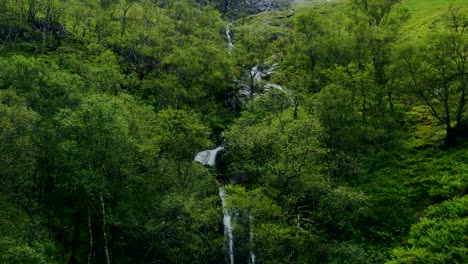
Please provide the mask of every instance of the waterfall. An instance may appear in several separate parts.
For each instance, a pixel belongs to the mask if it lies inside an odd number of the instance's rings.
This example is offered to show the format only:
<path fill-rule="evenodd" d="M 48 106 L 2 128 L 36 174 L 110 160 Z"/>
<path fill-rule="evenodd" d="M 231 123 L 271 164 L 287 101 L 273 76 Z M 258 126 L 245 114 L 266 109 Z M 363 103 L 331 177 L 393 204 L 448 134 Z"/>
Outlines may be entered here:
<path fill-rule="evenodd" d="M 230 29 L 229 25 L 226 25 L 225 29 L 226 37 L 227 35 L 228 45 L 228 53 L 231 54 L 234 47 L 234 45 L 233 45 L 230 33 Z"/>
<path fill-rule="evenodd" d="M 250 69 L 250 77 L 251 75 L 256 83 L 260 82 L 266 75 L 266 73 L 262 72 L 259 67 L 260 66 L 255 66 Z"/>
<path fill-rule="evenodd" d="M 252 227 L 253 223 L 253 216 L 251 215 L 249 215 L 250 230 L 249 231 L 249 241 L 252 245 L 253 241 L 253 231 Z M 253 250 L 251 249 L 249 253 L 250 257 L 250 264 L 255 264 L 256 256 Z"/>
<path fill-rule="evenodd" d="M 282 86 L 278 84 L 274 83 L 265 83 L 264 79 L 269 76 L 270 76 L 277 72 L 275 71 L 279 64 L 275 63 L 269 66 L 265 65 L 261 67 L 257 65 L 252 67 L 248 75 L 247 81 L 244 79 L 240 79 L 236 80 L 239 85 L 239 94 L 248 98 L 251 98 L 264 92 L 266 92 L 271 89 L 275 89 L 284 92 L 288 91 Z M 257 89 L 252 89 L 250 79 L 253 79 L 254 84 Z"/>
<path fill-rule="evenodd" d="M 229 211 L 226 205 L 226 197 L 227 195 L 225 189 L 220 184 L 219 189 L 219 196 L 221 201 L 223 217 L 224 235 L 226 238 L 227 242 L 226 263 L 234 264 L 235 260 L 234 251 L 234 229 L 232 223 L 232 219 L 233 213 Z M 195 155 L 194 161 L 198 162 L 206 166 L 215 166 L 217 162 L 217 158 L 224 147 L 219 147 L 209 150 L 205 150 L 200 152 Z M 248 237 L 250 244 L 253 244 L 253 239 L 254 239 L 252 227 L 253 223 L 253 219 L 252 215 L 248 215 L 250 228 L 249 232 Z M 255 264 L 256 260 L 256 256 L 253 250 L 250 250 L 248 257 L 248 263 Z M 244 257 L 240 256 L 245 260 Z"/>
<path fill-rule="evenodd" d="M 266 91 L 270 89 L 271 88 L 276 89 L 280 91 L 285 92 L 284 88 L 280 85 L 272 83 L 268 83 L 264 86 L 264 90 Z"/>
<path fill-rule="evenodd" d="M 250 79 L 251 77 L 256 85 L 261 85 L 261 89 L 256 92 L 265 92 L 272 88 L 276 89 L 283 92 L 287 92 L 281 85 L 273 83 L 267 83 L 263 85 L 261 84 L 265 77 L 269 76 L 275 73 L 279 63 L 274 63 L 266 68 L 259 65 L 253 66 L 248 74 Z M 249 81 L 246 82 L 242 80 L 236 80 L 240 86 L 239 94 L 248 98 L 252 98 L 255 92 Z M 228 43 L 228 52 L 230 55 L 235 47 L 232 42 L 231 33 L 229 23 L 225 27 L 225 32 Z M 262 66 L 267 66 L 266 64 Z"/>
<path fill-rule="evenodd" d="M 214 166 L 216 162 L 216 158 L 217 158 L 219 152 L 225 148 L 222 147 L 218 147 L 215 149 L 202 151 L 197 154 L 194 159 L 196 161 L 204 165 L 210 166 Z"/>
<path fill-rule="evenodd" d="M 226 200 L 225 202 L 226 193 L 223 187 L 219 186 L 219 196 L 221 200 L 223 216 L 224 234 L 228 241 L 228 248 L 229 264 L 234 264 L 234 244 L 233 235 L 232 216 L 226 207 Z M 210 150 L 201 151 L 195 156 L 194 160 L 204 165 L 209 166 L 214 166 L 216 163 L 216 159 L 220 151 L 224 149 L 223 147 L 217 147 L 217 148 Z"/>
<path fill-rule="evenodd" d="M 229 252 L 228 250 L 230 264 L 234 264 L 234 246 L 232 221 L 231 213 L 227 210 L 226 205 L 225 199 L 226 195 L 225 191 L 223 187 L 219 187 L 219 195 L 222 202 L 223 211 L 223 215 L 224 233 L 228 240 L 228 244 Z"/>

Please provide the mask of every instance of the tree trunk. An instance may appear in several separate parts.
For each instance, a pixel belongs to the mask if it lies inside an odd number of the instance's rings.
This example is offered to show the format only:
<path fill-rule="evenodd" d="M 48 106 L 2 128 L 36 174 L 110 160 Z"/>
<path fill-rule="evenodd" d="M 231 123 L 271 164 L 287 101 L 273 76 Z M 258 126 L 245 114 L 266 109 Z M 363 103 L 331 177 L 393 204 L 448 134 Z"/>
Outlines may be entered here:
<path fill-rule="evenodd" d="M 75 214 L 75 219 L 72 244 L 71 255 L 69 261 L 69 263 L 74 264 L 72 263 L 77 263 L 77 247 L 79 243 L 79 228 L 81 220 L 81 215 L 79 211 Z"/>
<path fill-rule="evenodd" d="M 447 125 L 446 130 L 446 137 L 443 148 L 446 150 L 456 145 L 456 140 L 458 136 L 458 133 L 456 128 L 453 128 L 449 126 L 451 125 Z"/>
<path fill-rule="evenodd" d="M 389 105 L 391 113 L 394 114 L 395 114 L 394 103 L 392 95 L 392 92 L 389 92 L 387 93 L 388 97 Z"/>

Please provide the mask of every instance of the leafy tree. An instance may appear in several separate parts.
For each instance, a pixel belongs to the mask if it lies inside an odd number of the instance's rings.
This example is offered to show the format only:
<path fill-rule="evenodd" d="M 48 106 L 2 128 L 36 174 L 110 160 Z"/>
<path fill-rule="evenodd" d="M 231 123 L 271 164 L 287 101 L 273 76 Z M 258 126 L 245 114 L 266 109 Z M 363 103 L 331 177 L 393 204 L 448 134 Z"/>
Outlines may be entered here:
<path fill-rule="evenodd" d="M 2 209 L 0 216 L 0 262 L 7 263 L 24 263 L 29 262 L 43 263 L 50 261 L 49 257 L 53 254 L 54 248 L 53 243 L 42 225 L 43 221 L 39 215 L 40 209 L 38 205 L 35 186 L 36 180 L 35 170 L 37 166 L 36 159 L 38 155 L 38 150 L 33 139 L 33 134 L 39 120 L 39 115 L 27 107 L 25 99 L 19 96 L 12 90 L 1 90 L 0 95 L 0 165 L 1 169 L 0 176 L 0 202 Z"/>
<path fill-rule="evenodd" d="M 357 170 L 359 155 L 364 151 L 377 152 L 389 147 L 391 142 L 397 139 L 396 122 L 384 99 L 385 93 L 374 80 L 373 67 L 367 64 L 363 70 L 353 63 L 343 67 L 337 67 L 326 71 L 331 77 L 331 83 L 323 88 L 319 93 L 303 102 L 310 111 L 317 114 L 325 130 L 324 142 L 331 150 L 328 154 L 327 165 L 330 175 L 341 176 L 354 176 Z"/>
<path fill-rule="evenodd" d="M 3 187 L 2 190 L 3 194 L 8 196 L 15 201 L 17 205 L 25 209 L 34 208 L 34 178 L 33 173 L 36 166 L 35 159 L 37 154 L 37 150 L 32 137 L 35 126 L 38 121 L 38 115 L 25 105 L 25 100 L 12 91 L 7 90 L 0 93 L 0 109 L 1 113 L 0 126 L 0 134 L 1 142 L 0 147 L 1 159 L 0 164 L 2 171 L 0 174 L 0 181 Z"/>
<path fill-rule="evenodd" d="M 51 116 L 60 109 L 66 106 L 71 106 L 77 103 L 79 90 L 84 88 L 80 76 L 59 69 L 59 67 L 53 59 L 35 58 L 20 56 L 13 56 L 1 62 L 3 70 L 0 76 L 1 80 L 0 85 L 4 88 L 15 89 L 26 99 L 29 106 L 37 112 L 43 115 Z"/>
<path fill-rule="evenodd" d="M 153 70 L 142 83 L 143 96 L 154 102 L 155 106 L 159 109 L 173 108 L 174 109 L 187 110 L 195 108 L 204 115 L 207 120 L 215 119 L 222 113 L 226 111 L 219 99 L 223 97 L 232 78 L 231 70 L 223 36 L 220 32 L 223 26 L 219 13 L 209 5 L 199 9 L 193 7 L 191 1 L 188 2 L 179 2 L 167 10 L 156 10 L 158 15 L 150 18 L 152 23 L 156 27 L 149 27 L 147 32 L 141 35 L 141 40 L 145 43 L 150 42 L 146 45 L 138 46 L 131 44 L 130 48 L 145 60 L 145 56 L 150 62 L 147 68 Z M 136 43 L 142 43 L 139 39 Z"/>
<path fill-rule="evenodd" d="M 411 89 L 422 101 L 428 108 L 430 112 L 439 122 L 445 126 L 446 134 L 445 146 L 448 147 L 455 145 L 457 137 L 467 137 L 467 132 L 466 108 L 467 94 L 466 67 L 468 56 L 468 39 L 466 31 L 467 24 L 466 19 L 463 14 L 455 10 L 451 10 L 451 12 L 442 25 L 439 25 L 440 30 L 428 35 L 431 41 L 415 46 L 411 45 L 402 49 L 400 53 L 400 59 L 407 74 L 408 85 Z"/>
<path fill-rule="evenodd" d="M 234 225 L 234 236 L 236 255 L 236 261 L 249 262 L 253 253 L 258 263 L 366 263 L 367 255 L 359 245 L 333 241 L 333 229 L 327 229 L 333 225 L 344 230 L 354 230 L 349 226 L 363 212 L 357 212 L 362 205 L 358 204 L 363 202 L 362 197 L 355 200 L 356 196 L 351 190 L 339 189 L 332 191 L 328 190 L 317 194 L 317 188 L 303 195 L 307 197 L 315 195 L 317 200 L 306 202 L 302 200 L 292 219 L 288 219 L 276 202 L 269 197 L 264 187 L 248 190 L 239 186 L 230 186 L 226 188 L 228 193 L 227 200 L 228 208 L 232 213 Z M 331 214 L 330 222 L 323 216 Z M 344 209 L 349 206 L 357 206 L 352 209 Z M 325 194 L 328 198 L 318 197 Z M 320 226 L 322 224 L 328 225 L 328 227 Z M 317 208 L 311 208 L 316 204 Z M 342 195 L 342 200 L 338 197 Z"/>
<path fill-rule="evenodd" d="M 267 28 L 253 28 L 248 26 L 244 26 L 236 29 L 234 41 L 235 48 L 230 56 L 234 56 L 235 70 L 239 91 L 235 91 L 247 96 L 249 100 L 253 99 L 255 94 L 262 92 L 262 86 L 259 81 L 265 73 L 274 63 L 270 57 L 271 43 L 272 32 Z"/>
<path fill-rule="evenodd" d="M 72 205 L 72 214 L 75 219 L 73 226 L 74 232 L 69 242 L 73 252 L 69 258 L 72 262 L 85 257 L 108 263 L 112 260 L 112 242 L 113 215 L 110 209 L 112 204 L 119 204 L 125 193 L 125 185 L 135 173 L 138 148 L 138 136 L 143 132 L 138 129 L 144 124 L 135 121 L 141 120 L 139 114 L 150 114 L 148 111 L 134 106 L 135 102 L 131 96 L 112 97 L 107 95 L 94 95 L 84 99 L 82 104 L 75 109 L 63 110 L 57 117 L 60 123 L 61 132 L 68 136 L 61 143 L 60 147 L 61 159 L 62 164 L 60 165 L 61 177 L 56 184 L 57 191 L 65 195 L 64 200 L 68 200 Z M 66 210 L 61 212 L 61 217 L 66 217 L 61 221 L 68 221 L 69 214 Z M 79 235 L 81 229 L 87 230 L 89 234 L 87 238 Z M 89 245 L 84 248 L 78 248 L 78 244 Z M 87 219 L 83 222 L 78 219 Z"/>
<path fill-rule="evenodd" d="M 156 117 L 157 119 L 157 126 L 155 129 L 158 135 L 155 139 L 158 144 L 161 148 L 161 152 L 172 159 L 180 161 L 191 161 L 197 152 L 209 145 L 208 137 L 209 131 L 207 127 L 201 123 L 196 114 L 183 111 L 184 110 L 177 110 L 167 109 L 159 112 Z"/>
<path fill-rule="evenodd" d="M 309 11 L 300 14 L 295 18 L 293 31 L 289 39 L 292 49 L 287 51 L 282 69 L 287 84 L 292 86 L 297 95 L 297 102 L 301 104 L 309 111 L 317 114 L 326 132 L 326 145 L 333 150 L 329 153 L 328 166 L 331 174 L 346 175 L 353 174 L 357 166 L 356 161 L 361 146 L 371 146 L 378 152 L 390 140 L 394 131 L 398 114 L 394 107 L 396 87 L 398 81 L 390 69 L 393 62 L 390 57 L 393 43 L 396 38 L 396 22 L 390 21 L 374 26 L 361 22 L 369 15 L 361 11 L 353 16 L 345 17 L 335 17 L 339 22 L 329 23 L 327 19 L 323 19 L 314 11 Z"/>
<path fill-rule="evenodd" d="M 314 118 L 301 113 L 300 118 L 294 119 L 291 109 L 288 111 L 273 113 L 266 112 L 266 116 L 262 116 L 261 119 L 252 119 L 249 112 L 245 113 L 243 117 L 238 121 L 238 125 L 233 127 L 226 135 L 228 147 L 230 151 L 229 155 L 231 166 L 231 174 L 247 174 L 253 182 L 266 186 L 271 195 L 279 202 L 284 204 L 283 208 L 287 211 L 289 198 L 294 199 L 290 195 L 303 186 L 301 182 L 310 180 L 303 177 L 311 177 L 320 170 L 315 165 L 323 151 L 320 145 L 319 138 L 321 131 L 320 126 Z M 262 101 L 253 102 L 254 105 Z"/>
<path fill-rule="evenodd" d="M 122 12 L 122 15 L 120 19 L 121 21 L 121 34 L 122 36 L 125 34 L 127 26 L 127 15 L 131 7 L 135 4 L 136 0 L 122 0 L 124 1 L 119 1 L 119 3 L 118 4 Z"/>
<path fill-rule="evenodd" d="M 387 22 L 389 15 L 392 10 L 402 0 L 353 0 L 354 5 L 368 17 L 368 21 L 370 25 L 376 27 Z"/>
<path fill-rule="evenodd" d="M 298 107 L 295 115 L 291 100 L 287 100 L 288 96 L 279 92 L 269 91 L 263 96 L 248 104 L 242 115 L 226 134 L 228 174 L 234 176 L 241 175 L 248 180 L 249 191 L 235 188 L 231 189 L 233 196 L 228 198 L 232 207 L 239 217 L 235 231 L 243 255 L 248 256 L 249 249 L 258 252 L 258 261 L 273 262 L 324 262 L 333 259 L 333 241 L 346 233 L 346 237 L 360 237 L 359 232 L 355 227 L 366 217 L 367 197 L 349 188 L 336 188 L 331 182 L 331 178 L 325 174 L 324 161 L 326 150 L 320 143 L 323 135 L 322 129 L 316 118 Z M 365 254 L 361 247 L 351 244 L 340 244 L 342 251 L 340 257 L 336 256 L 336 261 L 365 260 Z M 270 250 L 284 243 L 291 246 L 281 247 L 281 252 L 275 253 Z M 254 241 L 249 243 L 249 225 L 254 231 Z M 264 207 L 271 208 L 268 213 L 259 213 Z M 270 217 L 275 211 L 279 214 Z"/>
<path fill-rule="evenodd" d="M 54 259 L 55 251 L 54 242 L 43 225 L 43 220 L 40 216 L 32 214 L 26 210 L 19 204 L 15 200 L 17 199 L 12 199 L 2 192 L 0 195 L 0 204 L 2 208 L 0 215 L 0 262 L 5 263 L 56 263 Z"/>

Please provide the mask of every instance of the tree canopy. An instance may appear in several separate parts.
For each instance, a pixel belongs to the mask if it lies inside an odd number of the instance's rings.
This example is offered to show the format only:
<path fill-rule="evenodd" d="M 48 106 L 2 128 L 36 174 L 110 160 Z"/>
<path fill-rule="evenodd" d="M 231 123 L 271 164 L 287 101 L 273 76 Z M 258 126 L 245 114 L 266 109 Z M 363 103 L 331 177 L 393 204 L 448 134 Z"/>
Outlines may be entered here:
<path fill-rule="evenodd" d="M 234 263 L 467 263 L 467 199 L 468 171 L 466 153 L 468 133 L 467 105 L 468 9 L 466 1 L 375 0 L 287 1 L 118 0 L 5 0 L 0 2 L 0 177 L 0 263 L 231 263 L 230 248 Z M 193 160 L 199 152 L 214 153 L 214 166 L 205 166 Z"/>

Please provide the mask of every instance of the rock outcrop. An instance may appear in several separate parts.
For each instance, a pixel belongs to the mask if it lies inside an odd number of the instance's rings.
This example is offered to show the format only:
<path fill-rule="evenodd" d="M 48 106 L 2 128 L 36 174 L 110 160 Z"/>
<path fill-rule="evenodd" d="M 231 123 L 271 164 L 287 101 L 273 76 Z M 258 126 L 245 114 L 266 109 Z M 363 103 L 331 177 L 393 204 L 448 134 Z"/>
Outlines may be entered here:
<path fill-rule="evenodd" d="M 253 14 L 267 11 L 280 10 L 286 8 L 290 6 L 292 1 L 290 0 L 218 0 L 221 11 L 229 16 L 233 18 L 237 18 L 244 14 Z"/>

